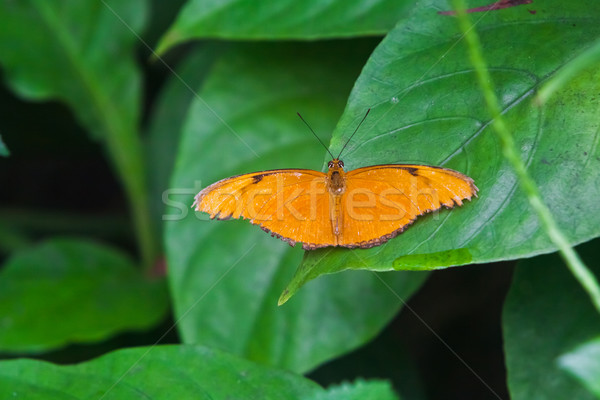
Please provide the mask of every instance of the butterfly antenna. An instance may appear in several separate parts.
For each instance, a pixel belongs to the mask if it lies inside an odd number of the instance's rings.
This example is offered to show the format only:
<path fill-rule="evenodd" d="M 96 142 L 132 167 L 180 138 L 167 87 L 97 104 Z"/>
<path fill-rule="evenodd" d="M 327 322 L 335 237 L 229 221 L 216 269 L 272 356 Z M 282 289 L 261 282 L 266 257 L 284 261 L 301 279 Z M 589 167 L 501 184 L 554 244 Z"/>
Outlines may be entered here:
<path fill-rule="evenodd" d="M 305 124 L 317 139 L 323 146 L 331 156 L 333 158 L 331 159 L 335 158 L 328 148 L 316 134 L 309 124 L 308 124 L 300 114 L 298 111 L 297 114 L 300 118 Z"/>
<path fill-rule="evenodd" d="M 337 158 L 339 159 L 339 158 L 346 147 L 350 142 L 353 137 L 357 132 L 360 127 L 365 120 L 370 111 L 370 108 L 369 108 L 361 121 L 358 125 L 357 127 L 346 143 L 341 150 Z"/>

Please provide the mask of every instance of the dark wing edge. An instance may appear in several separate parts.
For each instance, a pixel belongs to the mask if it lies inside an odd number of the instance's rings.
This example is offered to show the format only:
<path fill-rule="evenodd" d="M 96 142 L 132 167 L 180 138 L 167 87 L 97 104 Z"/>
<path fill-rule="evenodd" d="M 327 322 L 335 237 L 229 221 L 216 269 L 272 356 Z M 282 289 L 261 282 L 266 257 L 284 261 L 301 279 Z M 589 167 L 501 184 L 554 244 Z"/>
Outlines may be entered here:
<path fill-rule="evenodd" d="M 414 164 L 381 164 L 383 165 L 368 166 L 355 169 L 348 172 L 346 176 L 354 176 L 377 169 L 396 169 L 400 168 L 405 170 L 413 175 L 418 174 L 418 169 L 429 169 L 442 171 L 462 180 L 468 183 L 471 193 L 470 195 L 464 197 L 464 199 L 471 200 L 473 195 L 477 198 L 479 189 L 475 184 L 472 178 L 457 171 L 447 168 L 434 166 Z M 342 247 L 351 248 L 361 248 L 366 249 L 378 246 L 387 242 L 402 233 L 411 226 L 419 217 L 428 213 L 435 212 L 443 207 L 450 209 L 457 205 L 461 206 L 463 201 L 457 202 L 454 198 L 453 204 L 449 206 L 442 203 L 439 207 L 429 210 L 425 210 L 414 216 L 409 222 L 398 229 L 374 239 L 354 244 L 341 245 Z"/>
<path fill-rule="evenodd" d="M 397 169 L 399 168 L 405 170 L 413 175 L 418 174 L 418 168 L 424 169 L 437 170 L 442 171 L 463 180 L 469 184 L 472 194 L 476 197 L 478 197 L 479 188 L 475 185 L 474 180 L 470 177 L 455 170 L 443 167 L 415 164 L 383 164 L 379 165 L 358 168 L 347 172 L 347 176 L 352 176 L 364 173 L 374 169 Z M 472 196 L 469 196 L 464 199 L 471 200 Z"/>

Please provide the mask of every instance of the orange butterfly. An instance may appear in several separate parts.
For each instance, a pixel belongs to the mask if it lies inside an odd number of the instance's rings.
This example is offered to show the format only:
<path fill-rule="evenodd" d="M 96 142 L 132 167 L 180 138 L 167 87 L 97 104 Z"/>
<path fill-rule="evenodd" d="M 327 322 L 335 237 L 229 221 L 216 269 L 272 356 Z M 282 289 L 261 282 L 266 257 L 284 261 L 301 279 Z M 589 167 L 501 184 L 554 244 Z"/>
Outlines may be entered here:
<path fill-rule="evenodd" d="M 343 161 L 333 155 L 327 173 L 306 169 L 282 169 L 250 173 L 231 177 L 212 184 L 198 193 L 192 207 L 210 214 L 211 219 L 245 218 L 293 246 L 300 241 L 305 251 L 330 246 L 370 248 L 381 244 L 401 233 L 420 215 L 440 209 L 442 205 L 449 208 L 477 194 L 478 189 L 471 178 L 450 169 L 430 166 L 406 164 L 390 164 L 365 167 L 346 172 Z"/>

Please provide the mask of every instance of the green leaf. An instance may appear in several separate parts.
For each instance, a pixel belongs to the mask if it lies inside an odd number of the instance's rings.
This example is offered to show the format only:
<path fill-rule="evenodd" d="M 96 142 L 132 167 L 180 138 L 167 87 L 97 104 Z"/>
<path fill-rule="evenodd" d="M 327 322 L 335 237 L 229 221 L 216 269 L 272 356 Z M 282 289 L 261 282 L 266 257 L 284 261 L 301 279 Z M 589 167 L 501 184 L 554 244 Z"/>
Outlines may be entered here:
<path fill-rule="evenodd" d="M 45 242 L 35 247 L 18 252 L 7 261 L 0 272 L 0 350 L 7 352 L 39 352 L 59 347 L 69 343 L 82 343 L 98 341 L 126 330 L 141 330 L 152 326 L 164 319 L 168 303 L 165 283 L 161 280 L 143 278 L 130 259 L 117 250 L 95 243 L 78 239 L 57 238 Z"/>
<path fill-rule="evenodd" d="M 0 362 L 0 398 L 50 399 L 84 398 L 105 399 L 204 399 L 208 400 L 231 399 L 301 399 L 313 393 L 323 391 L 317 384 L 298 375 L 256 364 L 221 351 L 198 346 L 156 346 L 115 351 L 89 362 L 70 366 L 58 366 L 45 362 L 25 359 Z"/>
<path fill-rule="evenodd" d="M 406 1 L 378 0 L 366 0 L 349 2 L 342 0 L 324 2 L 317 0 L 308 0 L 301 3 L 293 0 L 280 0 L 276 2 L 247 0 L 189 0 L 180 12 L 176 20 L 159 42 L 157 52 L 162 53 L 182 42 L 200 38 L 222 38 L 239 40 L 278 39 L 308 39 L 346 37 L 384 34 L 395 25 L 398 20 L 409 13 L 413 3 Z"/>
<path fill-rule="evenodd" d="M 190 209 L 194 196 L 202 186 L 237 173 L 284 167 L 321 168 L 324 150 L 294 113 L 299 110 L 322 137 L 335 123 L 353 81 L 372 46 L 368 43 L 354 41 L 345 43 L 293 44 L 236 47 L 215 65 L 197 100 L 189 112 L 171 185 L 186 194 L 169 198 L 170 221 L 166 223 L 166 245 L 170 281 L 180 336 L 185 343 L 200 343 L 222 348 L 254 360 L 298 371 L 307 371 L 322 362 L 359 346 L 374 336 L 400 308 L 400 300 L 373 274 L 365 271 L 319 280 L 284 307 L 277 307 L 277 297 L 302 258 L 302 251 L 271 237 L 246 221 L 209 221 L 198 212 L 197 219 Z M 420 285 L 427 275 L 397 273 L 380 276 L 403 299 L 407 299 Z"/>
<path fill-rule="evenodd" d="M 57 3 L 26 0 L 17 2 L 3 2 L 0 6 L 0 18 L 3 28 L 0 32 L 0 57 L 7 84 L 19 95 L 32 100 L 60 99 L 70 106 L 84 126 L 98 137 L 104 137 L 111 124 L 120 124 L 122 129 L 135 131 L 138 117 L 139 99 L 139 74 L 133 60 L 132 49 L 137 40 L 118 17 L 123 19 L 135 32 L 142 28 L 145 17 L 145 2 L 141 0 L 126 2 L 85 2 L 70 0 Z"/>
<path fill-rule="evenodd" d="M 557 357 L 571 350 L 576 346 L 600 334 L 600 319 L 586 294 L 571 275 L 558 255 L 548 255 L 522 261 L 518 264 L 510 291 L 507 297 L 503 312 L 503 328 L 509 391 L 513 400 L 528 399 L 526 400 L 569 398 L 585 400 L 593 398 L 584 388 L 561 371 L 556 361 Z M 600 272 L 598 261 L 598 240 L 578 247 L 583 260 L 592 266 L 596 275 Z"/>
<path fill-rule="evenodd" d="M 562 355 L 558 360 L 560 368 L 568 372 L 577 379 L 592 393 L 598 398 L 600 398 L 600 336 L 579 346 L 575 349 L 566 354 Z"/>
<path fill-rule="evenodd" d="M 541 104 L 545 103 L 550 96 L 556 91 L 562 87 L 572 78 L 580 74 L 585 72 L 585 70 L 600 63 L 600 39 L 598 39 L 586 49 L 579 54 L 562 68 L 548 81 L 540 89 L 537 94 L 535 101 Z"/>
<path fill-rule="evenodd" d="M 357 380 L 356 382 L 350 383 L 345 383 L 328 388 L 326 392 L 318 392 L 303 399 L 308 400 L 336 400 L 340 399 L 349 400 L 399 400 L 398 394 L 395 394 L 389 382 L 383 381 L 371 381 Z"/>
<path fill-rule="evenodd" d="M 31 100 L 57 99 L 66 103 L 84 127 L 95 137 L 104 141 L 130 201 L 144 263 L 148 266 L 154 261 L 154 233 L 149 220 L 148 200 L 141 144 L 138 132 L 140 101 L 140 74 L 134 62 L 134 44 L 140 43 L 134 33 L 140 31 L 144 23 L 146 12 L 145 0 L 123 1 L 105 0 L 96 2 L 73 0 L 50 2 L 34 0 L 0 2 L 0 59 L 6 82 L 18 95 Z"/>
<path fill-rule="evenodd" d="M 4 156 L 6 157 L 10 155 L 10 153 L 8 149 L 3 141 L 1 135 L 0 138 L 0 156 Z"/>
<path fill-rule="evenodd" d="M 161 219 L 165 206 L 163 196 L 168 197 L 170 193 L 169 182 L 174 165 L 183 125 L 191 103 L 195 98 L 214 61 L 221 52 L 221 46 L 211 44 L 207 44 L 192 52 L 179 64 L 175 72 L 171 74 L 157 98 L 157 101 L 150 115 L 149 127 L 147 133 L 146 149 L 149 181 L 152 213 L 157 226 L 162 223 Z"/>
<path fill-rule="evenodd" d="M 308 254 L 290 285 L 291 292 L 315 276 L 349 269 L 391 270 L 402 267 L 402 257 L 412 255 L 410 270 L 422 261 L 423 269 L 431 269 L 431 255 L 464 249 L 462 254 L 454 254 L 452 262 L 457 265 L 521 258 L 556 250 L 533 213 L 510 165 L 502 156 L 497 135 L 491 131 L 489 115 L 454 17 L 439 16 L 431 11 L 449 9 L 445 1 L 421 1 L 411 18 L 400 22 L 374 51 L 357 82 L 331 141 L 332 153 L 341 150 L 368 107 L 371 113 L 342 156 L 348 169 L 382 163 L 410 163 L 436 165 L 455 169 L 472 177 L 480 189 L 478 198 L 450 211 L 445 210 L 422 217 L 403 234 L 380 247 L 355 252 L 320 250 Z M 544 2 L 546 8 L 533 15 L 523 6 L 485 13 L 476 26 L 504 114 L 531 175 L 559 225 L 572 243 L 582 242 L 600 235 L 600 213 L 595 212 L 600 194 L 600 148 L 597 144 L 599 126 L 598 113 L 600 82 L 600 71 L 596 68 L 577 76 L 542 108 L 532 103 L 536 89 L 600 35 L 599 19 L 591 16 L 600 15 L 600 2 L 582 7 L 556 0 Z"/>
<path fill-rule="evenodd" d="M 166 2 L 162 0 L 149 0 L 150 16 L 147 27 L 144 31 L 144 41 L 153 47 L 172 23 L 182 7 L 186 2 L 186 0 L 173 0 Z"/>

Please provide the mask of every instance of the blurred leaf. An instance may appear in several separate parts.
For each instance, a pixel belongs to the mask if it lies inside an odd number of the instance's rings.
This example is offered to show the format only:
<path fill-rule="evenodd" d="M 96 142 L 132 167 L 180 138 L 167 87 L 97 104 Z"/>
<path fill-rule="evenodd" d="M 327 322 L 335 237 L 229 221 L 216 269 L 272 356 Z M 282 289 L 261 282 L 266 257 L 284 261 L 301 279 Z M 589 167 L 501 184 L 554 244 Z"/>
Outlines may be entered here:
<path fill-rule="evenodd" d="M 159 226 L 165 206 L 163 196 L 168 195 L 169 181 L 175 161 L 184 122 L 190 106 L 208 73 L 214 61 L 221 52 L 219 45 L 207 44 L 190 52 L 189 56 L 180 62 L 176 70 L 170 74 L 169 78 L 158 96 L 157 101 L 150 115 L 149 128 L 146 136 L 147 140 L 146 144 L 148 164 L 148 175 L 149 179 L 151 204 L 153 217 Z"/>
<path fill-rule="evenodd" d="M 600 320 L 587 295 L 570 274 L 560 257 L 554 254 L 521 261 L 517 266 L 512 286 L 506 300 L 503 313 L 503 325 L 508 384 L 512 400 L 576 399 L 581 400 L 594 398 L 584 388 L 560 370 L 556 362 L 557 357 L 572 349 L 576 346 L 600 334 Z M 598 240 L 578 247 L 583 260 L 589 264 L 596 274 L 600 273 L 600 264 L 598 264 Z"/>
<path fill-rule="evenodd" d="M 195 101 L 185 126 L 171 186 L 186 194 L 170 198 L 169 220 L 166 224 L 166 243 L 169 275 L 176 315 L 183 318 L 178 325 L 184 343 L 200 343 L 222 348 L 254 360 L 298 371 L 307 371 L 322 362 L 359 346 L 374 336 L 400 308 L 400 300 L 371 272 L 354 273 L 319 280 L 284 307 L 277 307 L 277 297 L 303 256 L 300 247 L 293 249 L 245 221 L 207 221 L 199 212 L 196 219 L 190 209 L 194 194 L 204 185 L 237 173 L 284 167 L 321 168 L 324 150 L 294 113 L 299 110 L 322 137 L 332 128 L 354 79 L 371 47 L 370 43 L 354 41 L 345 43 L 291 44 L 236 47 L 216 63 L 200 94 L 202 100 Z M 418 288 L 427 274 L 382 274 L 381 277 L 405 300 Z"/>
<path fill-rule="evenodd" d="M 312 393 L 323 391 L 318 385 L 303 377 L 287 372 L 259 365 L 220 351 L 198 346 L 179 346 L 147 347 L 115 351 L 89 362 L 70 366 L 59 366 L 44 362 L 24 359 L 0 362 L 0 398 L 47 398 L 131 399 L 204 399 L 208 400 L 231 399 L 300 399 Z"/>
<path fill-rule="evenodd" d="M 555 250 L 518 185 L 515 174 L 501 153 L 498 138 L 490 129 L 488 114 L 454 17 L 438 16 L 433 10 L 450 8 L 444 0 L 422 1 L 410 19 L 401 21 L 372 54 L 354 88 L 345 111 L 332 137 L 332 153 L 339 152 L 368 107 L 371 113 L 342 156 L 348 169 L 383 163 L 415 163 L 448 167 L 472 176 L 480 190 L 478 198 L 450 211 L 444 210 L 421 218 L 403 234 L 380 247 L 354 252 L 327 249 L 309 252 L 289 288 L 295 288 L 318 275 L 349 269 L 389 270 L 402 267 L 402 256 L 413 255 L 409 269 L 414 269 L 420 254 L 425 269 L 431 269 L 431 254 L 461 249 L 466 257 L 452 259 L 455 265 L 521 258 Z M 597 68 L 577 76 L 542 108 L 531 103 L 535 90 L 600 35 L 599 13 L 600 3 L 588 3 L 583 7 L 556 0 L 549 0 L 533 15 L 523 6 L 486 13 L 476 25 L 504 113 L 529 172 L 539 186 L 542 196 L 567 236 L 573 243 L 579 243 L 600 235 L 600 184 L 600 149 L 598 145 L 600 72 Z"/>
<path fill-rule="evenodd" d="M 600 398 L 600 337 L 597 337 L 591 341 L 587 342 L 566 354 L 562 355 L 558 360 L 560 368 L 566 371 L 576 378 L 592 393 L 598 398 Z"/>
<path fill-rule="evenodd" d="M 189 0 L 180 12 L 175 22 L 158 43 L 157 53 L 162 53 L 182 42 L 202 38 L 222 38 L 239 40 L 278 39 L 319 39 L 384 34 L 395 25 L 398 20 L 408 14 L 414 3 L 407 1 L 377 0 L 352 1 L 336 0 L 325 2 L 317 0 L 308 0 L 301 2 L 290 0 L 267 1 L 243 0 Z"/>
<path fill-rule="evenodd" d="M 138 41 L 119 18 L 123 19 L 134 31 L 140 31 L 145 19 L 145 2 L 141 0 L 127 2 L 107 1 L 108 7 L 101 2 L 69 0 L 58 2 L 43 2 L 31 0 L 1 2 L 0 7 L 0 22 L 3 28 L 0 32 L 0 62 L 3 66 L 6 83 L 17 93 L 27 99 L 35 100 L 60 99 L 70 106 L 84 126 L 98 137 L 104 137 L 107 130 L 115 129 L 110 125 L 117 124 L 119 129 L 135 132 L 138 116 L 140 84 L 139 74 L 133 60 L 132 48 Z"/>
<path fill-rule="evenodd" d="M 340 399 L 347 400 L 399 400 L 399 396 L 394 392 L 389 382 L 383 381 L 371 381 L 357 380 L 356 382 L 350 383 L 343 383 L 337 386 L 328 387 L 327 392 L 317 392 L 304 398 L 304 400 L 336 400 Z"/>
<path fill-rule="evenodd" d="M 140 32 L 145 19 L 146 9 L 145 0 L 137 0 L 125 2 L 112 0 L 92 1 L 67 0 L 56 2 L 23 0 L 19 1 L 5 1 L 0 3 L 0 59 L 7 84 L 19 95 L 30 100 L 58 99 L 68 104 L 80 122 L 93 136 L 104 140 L 127 193 L 130 202 L 142 255 L 147 266 L 154 262 L 153 228 L 149 224 L 148 200 L 141 143 L 138 133 L 138 124 L 140 104 L 140 75 L 134 62 L 134 45 L 139 42 L 133 32 Z"/>
<path fill-rule="evenodd" d="M 8 149 L 3 141 L 1 135 L 0 138 L 0 156 L 4 156 L 6 157 L 10 155 L 10 153 Z"/>
<path fill-rule="evenodd" d="M 168 303 L 165 285 L 162 280 L 152 280 L 142 277 L 130 259 L 117 250 L 98 244 L 78 239 L 57 238 L 19 252 L 7 261 L 0 272 L 0 350 L 7 352 L 38 352 L 59 347 L 69 343 L 96 342 L 126 330 L 141 330 L 152 326 L 164 319 Z"/>
<path fill-rule="evenodd" d="M 159 0 L 150 0 L 150 19 L 147 27 L 144 32 L 144 41 L 154 48 L 156 43 L 173 22 L 179 12 L 181 7 L 186 3 L 186 0 L 173 0 L 169 1 Z"/>
<path fill-rule="evenodd" d="M 15 228 L 7 224 L 2 219 L 0 225 L 0 255 L 5 256 L 15 251 L 25 248 L 29 247 L 31 244 L 31 239 L 29 234 L 23 232 L 23 229 Z"/>

